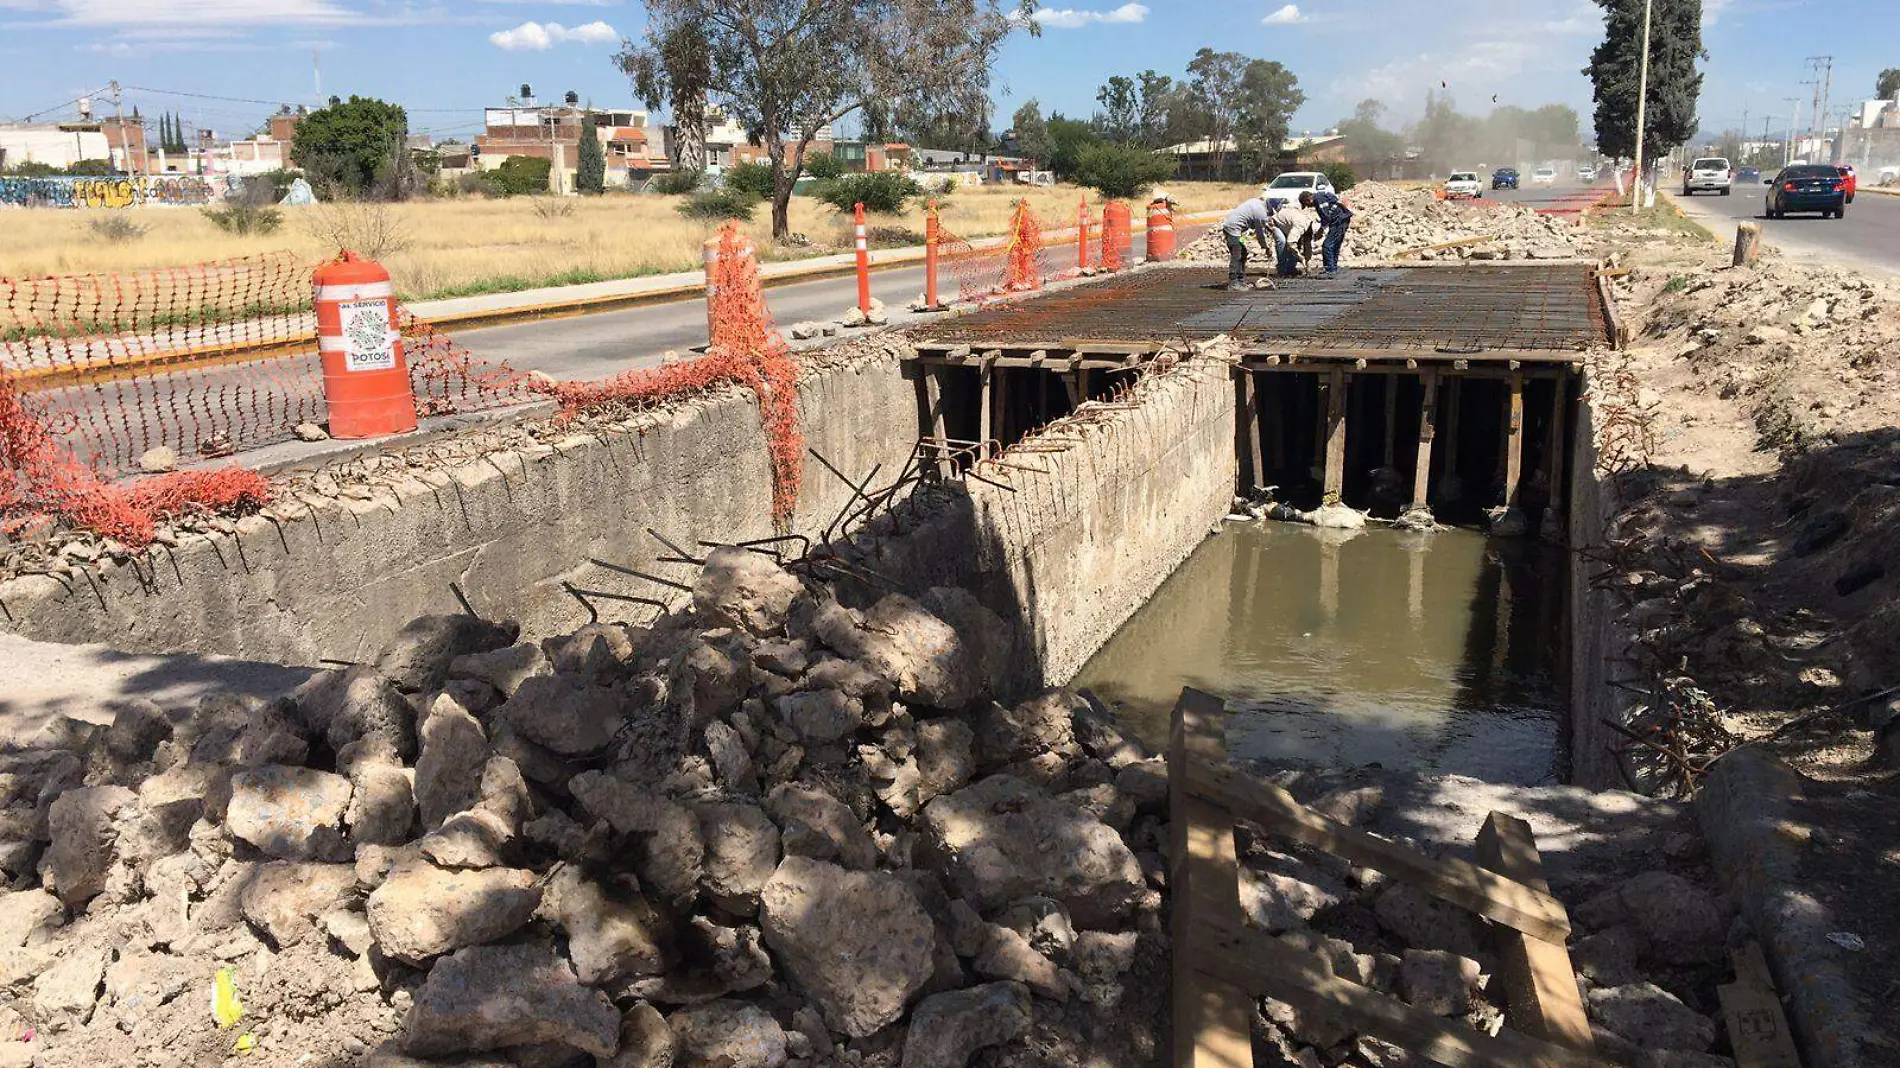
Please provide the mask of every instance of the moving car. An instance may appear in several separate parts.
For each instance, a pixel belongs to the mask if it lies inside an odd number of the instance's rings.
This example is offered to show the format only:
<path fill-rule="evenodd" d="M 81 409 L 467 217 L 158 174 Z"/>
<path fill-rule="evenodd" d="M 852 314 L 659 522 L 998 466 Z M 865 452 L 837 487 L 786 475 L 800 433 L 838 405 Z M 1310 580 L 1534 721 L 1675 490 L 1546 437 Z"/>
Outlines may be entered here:
<path fill-rule="evenodd" d="M 1596 168 L 1592 165 L 1584 164 L 1578 166 L 1576 170 L 1576 176 L 1579 181 L 1588 183 L 1596 181 Z"/>
<path fill-rule="evenodd" d="M 1535 168 L 1531 180 L 1533 185 L 1551 185 L 1555 183 L 1556 175 L 1553 167 L 1546 166 Z"/>
<path fill-rule="evenodd" d="M 1319 172 L 1288 172 L 1275 177 L 1269 184 L 1269 189 L 1280 190 L 1292 190 L 1295 197 L 1299 191 L 1313 190 L 1332 193 L 1336 191 L 1327 176 Z"/>
<path fill-rule="evenodd" d="M 1838 168 L 1844 180 L 1844 186 L 1843 190 L 1845 203 L 1852 204 L 1857 190 L 1857 172 L 1851 164 L 1843 164 Z"/>
<path fill-rule="evenodd" d="M 1762 180 L 1762 175 L 1758 168 L 1752 167 L 1744 167 L 1736 173 L 1735 182 L 1758 182 Z"/>
<path fill-rule="evenodd" d="M 1482 185 L 1476 171 L 1459 171 L 1451 173 L 1445 185 L 1444 191 L 1447 199 L 1477 198 L 1482 196 Z"/>
<path fill-rule="evenodd" d="M 1836 166 L 1824 164 L 1798 164 L 1784 168 L 1776 177 L 1767 198 L 1766 213 L 1769 218 L 1780 218 L 1792 212 L 1819 212 L 1822 217 L 1844 218 L 1845 194 L 1845 180 Z"/>
<path fill-rule="evenodd" d="M 1518 189 L 1520 180 L 1519 173 L 1515 168 L 1503 167 L 1493 171 L 1491 175 L 1491 189 L 1496 190 L 1501 188 Z"/>
<path fill-rule="evenodd" d="M 1685 171 L 1682 192 L 1685 197 L 1701 191 L 1715 191 L 1724 196 L 1730 195 L 1734 176 L 1729 160 L 1722 157 L 1704 157 L 1695 159 Z"/>

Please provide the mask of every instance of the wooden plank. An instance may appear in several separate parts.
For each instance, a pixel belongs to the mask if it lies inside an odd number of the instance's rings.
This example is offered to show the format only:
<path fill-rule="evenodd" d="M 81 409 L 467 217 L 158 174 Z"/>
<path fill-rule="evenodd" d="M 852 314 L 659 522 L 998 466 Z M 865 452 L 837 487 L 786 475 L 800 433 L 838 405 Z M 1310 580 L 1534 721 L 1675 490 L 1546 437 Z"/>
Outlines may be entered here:
<path fill-rule="evenodd" d="M 1192 765 L 1185 770 L 1189 791 L 1273 832 L 1333 853 L 1361 867 L 1372 868 L 1482 916 L 1548 942 L 1564 942 L 1571 929 L 1563 906 L 1552 896 L 1457 858 L 1430 858 L 1405 847 L 1325 817 L 1299 805 L 1284 789 L 1233 769 Z"/>
<path fill-rule="evenodd" d="M 940 476 L 945 474 L 947 442 L 947 433 L 943 383 L 944 369 L 937 367 L 929 367 L 924 372 L 927 393 L 931 435 L 934 446 L 932 461 L 933 467 Z"/>
<path fill-rule="evenodd" d="M 1325 465 L 1323 479 L 1323 502 L 1328 504 L 1341 502 L 1346 454 L 1346 380 L 1342 370 L 1335 368 L 1330 372 L 1327 384 L 1326 414 L 1324 422 L 1325 446 Z"/>
<path fill-rule="evenodd" d="M 1202 954 L 1208 922 L 1239 928 L 1241 922 L 1233 815 L 1189 794 L 1180 774 L 1170 774 L 1172 944 L 1173 1068 L 1252 1068 L 1250 1025 L 1255 1004 L 1244 989 L 1193 967 Z M 1169 767 L 1171 771 L 1203 763 L 1225 763 L 1223 703 L 1208 694 L 1185 688 L 1172 714 Z"/>
<path fill-rule="evenodd" d="M 1436 398 L 1438 385 L 1436 372 L 1428 369 L 1421 376 L 1422 395 L 1420 413 L 1420 421 L 1411 508 L 1422 509 L 1428 507 L 1429 481 L 1437 408 Z"/>
<path fill-rule="evenodd" d="M 1507 1030 L 1490 1037 L 1459 1020 L 1441 1018 L 1333 974 L 1327 963 L 1316 955 L 1234 921 L 1223 924 L 1204 922 L 1205 936 L 1197 948 L 1194 967 L 1213 979 L 1223 980 L 1255 994 L 1279 999 L 1301 1012 L 1334 1018 L 1357 1032 L 1386 1041 L 1432 1063 L 1453 1068 L 1608 1068 L 1604 1062 L 1585 1054 Z"/>
<path fill-rule="evenodd" d="M 1000 366 L 995 370 L 994 395 L 994 415 L 991 428 L 1000 443 L 1010 441 L 1009 411 L 1008 404 L 1008 387 L 1011 376 Z"/>
<path fill-rule="evenodd" d="M 993 367 L 986 356 L 980 369 L 979 430 L 978 434 L 979 458 L 988 458 L 990 454 L 988 444 L 993 437 L 992 390 Z"/>
<path fill-rule="evenodd" d="M 1591 1054 L 1596 1048 L 1571 960 L 1563 944 L 1546 942 L 1500 926 L 1491 929 L 1499 958 L 1499 974 L 1507 1001 L 1507 1024 L 1520 1033 Z M 1477 857 L 1482 866 L 1539 891 L 1549 892 L 1537 847 L 1529 823 L 1503 813 L 1491 812 L 1477 838 Z"/>
<path fill-rule="evenodd" d="M 1553 391 L 1553 407 L 1549 423 L 1546 447 L 1546 473 L 1550 496 L 1546 510 L 1544 524 L 1547 529 L 1558 529 L 1556 521 L 1561 515 L 1568 501 L 1568 488 L 1565 481 L 1565 455 L 1567 444 L 1568 376 L 1555 380 Z"/>
<path fill-rule="evenodd" d="M 1399 379 L 1396 374 L 1386 374 L 1383 384 L 1384 419 L 1383 466 L 1389 469 L 1394 468 L 1396 455 L 1396 426 L 1397 410 L 1396 403 Z"/>
<path fill-rule="evenodd" d="M 1072 410 L 1079 408 L 1082 400 L 1074 374 L 1062 374 L 1062 380 Z"/>
<path fill-rule="evenodd" d="M 1257 384 L 1252 372 L 1243 368 L 1238 371 L 1241 384 L 1241 402 L 1240 417 L 1242 421 L 1252 488 L 1257 491 L 1265 488 L 1266 478 L 1262 441 L 1261 417 Z"/>
<path fill-rule="evenodd" d="M 1726 1027 L 1738 1068 L 1802 1068 L 1799 1054 L 1791 1036 L 1784 1009 L 1776 993 L 1772 977 L 1759 943 L 1751 942 L 1742 948 L 1732 951 L 1737 981 L 1717 987 Z"/>
<path fill-rule="evenodd" d="M 1514 373 L 1511 377 L 1507 394 L 1504 431 L 1505 435 L 1504 450 L 1505 456 L 1504 479 L 1505 503 L 1507 507 L 1518 507 L 1523 459 L 1523 375 Z"/>

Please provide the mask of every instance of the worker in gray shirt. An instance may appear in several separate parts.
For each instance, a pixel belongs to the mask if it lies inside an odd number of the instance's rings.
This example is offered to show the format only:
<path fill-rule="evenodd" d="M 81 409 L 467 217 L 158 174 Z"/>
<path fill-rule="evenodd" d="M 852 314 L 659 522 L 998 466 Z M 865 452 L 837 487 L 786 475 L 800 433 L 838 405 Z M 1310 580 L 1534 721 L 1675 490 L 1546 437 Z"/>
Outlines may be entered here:
<path fill-rule="evenodd" d="M 1256 238 L 1264 255 L 1272 248 L 1269 235 L 1273 232 L 1272 218 L 1279 204 L 1269 201 L 1270 190 L 1263 189 L 1259 196 L 1249 199 L 1228 213 L 1221 225 L 1229 255 L 1228 290 L 1233 291 L 1246 290 L 1245 269 L 1249 256 L 1244 237 L 1250 233 Z"/>
<path fill-rule="evenodd" d="M 1277 201 L 1270 202 L 1277 208 L 1269 221 L 1276 248 L 1276 274 L 1282 277 L 1292 277 L 1300 274 L 1302 257 L 1299 248 L 1304 247 L 1309 258 L 1312 244 L 1319 236 L 1320 224 L 1307 213 L 1290 201 Z"/>

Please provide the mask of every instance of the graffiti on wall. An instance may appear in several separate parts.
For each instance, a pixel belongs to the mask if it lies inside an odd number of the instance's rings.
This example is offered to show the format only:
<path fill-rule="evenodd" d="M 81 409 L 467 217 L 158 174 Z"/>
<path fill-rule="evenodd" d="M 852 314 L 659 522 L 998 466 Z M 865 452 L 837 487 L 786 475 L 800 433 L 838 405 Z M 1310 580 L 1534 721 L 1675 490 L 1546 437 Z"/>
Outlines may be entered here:
<path fill-rule="evenodd" d="M 161 175 L 141 177 L 0 177 L 0 206 L 76 208 L 123 208 L 146 205 L 163 206 L 195 206 L 209 204 L 214 198 L 214 187 L 205 178 L 189 175 Z"/>

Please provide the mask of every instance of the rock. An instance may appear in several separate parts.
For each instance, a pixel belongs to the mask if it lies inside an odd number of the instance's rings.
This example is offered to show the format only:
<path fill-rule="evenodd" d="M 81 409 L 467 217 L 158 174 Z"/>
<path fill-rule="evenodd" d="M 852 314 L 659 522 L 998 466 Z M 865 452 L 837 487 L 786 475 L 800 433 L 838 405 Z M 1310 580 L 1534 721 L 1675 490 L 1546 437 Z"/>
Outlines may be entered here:
<path fill-rule="evenodd" d="M 712 551 L 693 585 L 692 598 L 694 611 L 714 624 L 736 627 L 760 637 L 782 633 L 794 600 L 804 591 L 800 581 L 763 554 L 736 547 L 722 547 Z"/>
<path fill-rule="evenodd" d="M 1071 720 L 1071 732 L 1086 753 L 1102 761 L 1113 770 L 1147 759 L 1149 755 L 1138 741 L 1126 738 L 1105 706 L 1099 706 L 1089 699 L 1085 690 L 1082 707 L 1076 710 Z"/>
<path fill-rule="evenodd" d="M 1112 987 L 1133 969 L 1140 943 L 1140 935 L 1134 931 L 1117 932 L 1085 931 L 1078 934 L 1072 952 L 1073 966 L 1078 977 L 1093 990 L 1092 1000 L 1100 1004 L 1112 1005 L 1118 998 L 1118 993 L 1103 994 L 1103 988 Z"/>
<path fill-rule="evenodd" d="M 512 934 L 532 918 L 542 897 L 534 872 L 507 868 L 449 871 L 418 859 L 399 862 L 368 899 L 367 918 L 379 950 L 390 958 L 420 967 L 434 957 L 466 947 L 492 942 Z"/>
<path fill-rule="evenodd" d="M 602 1062 L 598 1068 L 672 1068 L 676 1060 L 677 1042 L 670 1026 L 664 1017 L 651 1004 L 639 1003 L 627 1012 L 621 1022 L 619 1049 L 612 1059 Z"/>
<path fill-rule="evenodd" d="M 0 950 L 9 950 L 42 944 L 53 938 L 64 922 L 65 910 L 61 903 L 53 894 L 41 888 L 0 893 Z"/>
<path fill-rule="evenodd" d="M 1359 826 L 1370 822 L 1376 817 L 1384 799 L 1385 791 L 1383 786 L 1375 784 L 1357 787 L 1336 789 L 1325 794 L 1307 805 L 1312 811 L 1349 826 Z"/>
<path fill-rule="evenodd" d="M 181 960 L 168 954 L 121 950 L 116 959 L 107 966 L 104 977 L 103 1004 L 109 1006 L 122 1025 L 129 1023 L 135 1027 L 140 1020 L 193 985 L 194 977 Z"/>
<path fill-rule="evenodd" d="M 41 863 L 42 878 L 68 907 L 80 907 L 103 891 L 118 853 L 121 829 L 138 814 L 137 794 L 120 786 L 98 786 L 66 790 L 53 799 L 47 815 L 50 844 Z"/>
<path fill-rule="evenodd" d="M 240 891 L 239 900 L 244 916 L 280 950 L 295 944 L 313 932 L 317 918 L 350 900 L 356 889 L 354 865 L 279 861 L 258 866 Z"/>
<path fill-rule="evenodd" d="M 545 676 L 528 678 L 496 712 L 524 737 L 564 757 L 587 756 L 605 749 L 625 720 L 620 695 L 610 688 L 590 685 L 576 686 L 559 677 Z"/>
<path fill-rule="evenodd" d="M 869 1036 L 900 1018 L 910 997 L 930 979 L 934 969 L 935 926 L 906 881 L 882 872 L 852 872 L 831 864 L 795 856 L 783 861 L 760 895 L 764 938 L 782 967 L 834 1029 L 857 1039 Z"/>
<path fill-rule="evenodd" d="M 742 736 L 732 727 L 721 721 L 715 720 L 705 726 L 704 739 L 716 774 L 721 784 L 733 793 L 754 794 L 759 790 L 756 771 Z"/>
<path fill-rule="evenodd" d="M 329 439 L 330 435 L 321 425 L 307 421 L 297 424 L 293 429 L 293 434 L 298 440 L 306 442 L 318 442 Z"/>
<path fill-rule="evenodd" d="M 1654 946 L 1657 957 L 1708 963 L 1725 959 L 1725 925 L 1719 906 L 1712 895 L 1681 877 L 1661 870 L 1639 875 L 1621 884 L 1617 892 L 1646 941 Z"/>
<path fill-rule="evenodd" d="M 515 836 L 515 828 L 496 813 L 478 807 L 451 816 L 438 828 L 417 841 L 415 846 L 431 860 L 441 867 L 470 869 L 502 866 L 508 862 L 505 849 Z"/>
<path fill-rule="evenodd" d="M 346 670 L 318 673 L 297 689 L 292 698 L 304 728 L 314 735 L 321 735 L 335 752 L 354 742 L 365 737 L 379 737 L 391 742 L 395 755 L 407 761 L 415 755 L 414 727 L 415 711 L 400 691 L 372 667 L 360 666 Z"/>
<path fill-rule="evenodd" d="M 795 678 L 804 673 L 809 665 L 808 651 L 800 642 L 766 642 L 757 647 L 752 654 L 752 662 L 756 667 L 789 678 Z"/>
<path fill-rule="evenodd" d="M 1055 963 L 1035 949 L 1026 938 L 1009 928 L 992 925 L 988 927 L 984 947 L 972 963 L 976 973 L 990 978 L 1012 980 L 1024 983 L 1039 996 L 1055 1001 L 1066 1002 L 1071 994 L 1067 979 Z"/>
<path fill-rule="evenodd" d="M 845 657 L 862 662 L 872 673 L 895 683 L 900 699 L 910 705 L 956 711 L 970 703 L 978 692 L 975 670 L 956 630 L 902 594 L 889 594 L 874 605 L 858 623 L 846 611 L 822 612 L 814 620 L 821 641 Z"/>
<path fill-rule="evenodd" d="M 674 660 L 667 679 L 672 706 L 684 722 L 697 726 L 730 716 L 747 696 L 749 655 L 740 636 L 733 631 L 720 631 L 695 639 Z"/>
<path fill-rule="evenodd" d="M 1260 872 L 1242 866 L 1240 870 L 1240 895 L 1243 912 L 1251 924 L 1270 933 L 1277 933 L 1306 927 L 1319 911 L 1340 904 L 1344 899 L 1343 893 L 1306 880 L 1272 871 Z"/>
<path fill-rule="evenodd" d="M 1136 816 L 1136 808 L 1132 800 L 1125 797 L 1111 784 L 1101 784 L 1081 789 L 1073 789 L 1058 796 L 1060 800 L 1101 821 L 1120 833 L 1126 832 Z"/>
<path fill-rule="evenodd" d="M 980 718 L 976 733 L 979 754 L 985 768 L 996 768 L 1054 751 L 1070 757 L 1080 754 L 1073 732 L 1073 717 L 1078 709 L 1087 710 L 1087 704 L 1068 691 L 1052 690 L 1010 708 L 993 702 Z"/>
<path fill-rule="evenodd" d="M 150 701 L 135 697 L 113 702 L 114 718 L 100 736 L 106 751 L 119 761 L 129 764 L 141 764 L 152 760 L 159 746 L 173 735 L 173 725 L 162 710 Z"/>
<path fill-rule="evenodd" d="M 901 1063 L 902 1068 L 964 1068 L 976 1050 L 1007 1044 L 1027 1031 L 1031 1023 L 1031 1004 L 1027 988 L 1016 982 L 995 982 L 957 991 L 936 994 L 922 1000 L 914 1011 L 906 1034 Z"/>
<path fill-rule="evenodd" d="M 676 1012 L 667 1021 L 676 1045 L 676 1063 L 683 1068 L 781 1068 L 787 1060 L 787 1046 L 785 1032 L 771 1015 L 757 1005 L 731 1000 L 717 1000 Z"/>
<path fill-rule="evenodd" d="M 571 865 L 561 868 L 547 886 L 542 912 L 566 931 L 569 953 L 579 980 L 587 985 L 602 986 L 624 978 L 661 974 L 669 964 L 671 932 L 667 920 L 633 889 L 612 880 L 596 880 L 585 875 L 580 868 Z"/>
<path fill-rule="evenodd" d="M 1573 965 L 1578 973 L 1600 986 L 1619 986 L 1640 981 L 1637 963 L 1642 943 L 1642 935 L 1635 925 L 1626 923 L 1615 926 L 1576 941 L 1570 948 Z"/>
<path fill-rule="evenodd" d="M 549 944 L 539 943 L 465 948 L 437 963 L 415 995 L 405 1023 L 404 1048 L 412 1055 L 433 1056 L 544 1044 L 561 1044 L 605 1060 L 617 1053 L 621 1017 L 604 994 L 580 985 L 570 967 Z"/>
<path fill-rule="evenodd" d="M 471 678 L 487 683 L 506 697 L 512 697 L 527 679 L 552 674 L 552 669 L 541 647 L 535 643 L 525 642 L 503 648 L 457 656 L 448 665 L 449 678 Z"/>
<path fill-rule="evenodd" d="M 318 918 L 317 924 L 329 936 L 353 955 L 360 957 L 365 954 L 373 947 L 374 937 L 362 912 L 347 908 L 335 908 Z"/>
<path fill-rule="evenodd" d="M 960 587 L 932 587 L 923 595 L 922 604 L 925 609 L 952 627 L 959 636 L 980 680 L 977 697 L 999 694 L 1009 689 L 1015 672 L 1013 638 L 1015 631 L 1002 617 L 985 605 L 972 593 Z"/>
<path fill-rule="evenodd" d="M 635 648 L 627 627 L 620 624 L 592 623 L 581 626 L 564 640 L 555 640 L 547 651 L 557 673 L 599 677 L 618 673 L 626 661 L 632 658 Z"/>
<path fill-rule="evenodd" d="M 1403 954 L 1399 978 L 1400 992 L 1407 1002 L 1415 1007 L 1440 1016 L 1461 1016 L 1470 1009 L 1472 991 L 1479 981 L 1480 967 L 1477 961 L 1444 951 L 1408 949 Z"/>
<path fill-rule="evenodd" d="M 980 910 L 988 913 L 1020 897 L 1043 895 L 1062 903 L 1076 923 L 1084 927 L 1110 927 L 1146 892 L 1141 870 L 1131 851 L 1111 828 L 1066 803 L 1045 796 L 1014 777 L 998 775 L 932 801 L 924 810 L 924 844 L 944 865 L 959 894 Z"/>
<path fill-rule="evenodd" d="M 1408 885 L 1395 884 L 1381 893 L 1374 904 L 1374 912 L 1382 926 L 1411 948 L 1444 950 L 1466 957 L 1478 957 L 1480 953 L 1476 922 L 1471 914 Z"/>
<path fill-rule="evenodd" d="M 569 781 L 570 792 L 592 818 L 606 820 L 615 832 L 633 838 L 633 865 L 643 884 L 670 901 L 690 901 L 698 890 L 705 849 L 697 818 L 687 808 L 662 796 L 644 791 L 602 772 L 586 772 Z"/>
<path fill-rule="evenodd" d="M 783 852 L 788 856 L 803 856 L 818 860 L 832 860 L 846 868 L 863 871 L 875 867 L 878 853 L 875 843 L 847 805 L 820 790 L 788 783 L 775 789 L 767 798 L 767 809 L 781 828 Z"/>
<path fill-rule="evenodd" d="M 519 628 L 512 625 L 497 625 L 468 614 L 420 616 L 406 624 L 386 646 L 376 661 L 375 670 L 400 690 L 411 693 L 439 690 L 448 677 L 451 661 L 468 654 L 485 652 L 506 646 L 514 641 Z"/>
<path fill-rule="evenodd" d="M 1666 991 L 1652 983 L 1645 982 L 1617 987 L 1592 989 L 1588 994 L 1587 1005 L 1590 1017 L 1614 1033 L 1643 1048 L 1704 1052 L 1715 1042 L 1716 1030 L 1713 1021 L 1692 1010 Z"/>
<path fill-rule="evenodd" d="M 271 765 L 238 773 L 232 777 L 232 793 L 224 821 L 229 832 L 274 857 L 293 860 L 330 859 L 348 855 L 340 831 L 353 791 L 349 781 L 341 776 L 305 768 Z"/>
<path fill-rule="evenodd" d="M 780 860 L 780 831 L 757 805 L 703 803 L 694 807 L 706 846 L 702 879 L 707 894 L 724 908 L 738 915 L 750 915 L 757 910 L 758 894 L 774 874 Z"/>
<path fill-rule="evenodd" d="M 974 733 L 960 720 L 945 718 L 916 724 L 913 754 L 900 764 L 888 764 L 887 772 L 873 772 L 888 780 L 878 791 L 879 797 L 899 817 L 910 819 L 929 801 L 966 783 L 975 770 L 973 751 Z"/>
<path fill-rule="evenodd" d="M 58 954 L 56 961 L 33 981 L 32 1009 L 37 1018 L 50 1023 L 82 1025 L 90 1019 L 99 996 L 108 959 L 108 951 L 103 948 L 68 948 Z"/>
<path fill-rule="evenodd" d="M 1780 327 L 1767 324 L 1761 324 L 1750 329 L 1744 336 L 1744 341 L 1750 345 L 1762 345 L 1787 339 L 1791 336 L 1788 331 Z"/>
<path fill-rule="evenodd" d="M 351 840 L 358 844 L 396 845 L 409 841 L 415 829 L 416 811 L 410 772 L 399 764 L 389 760 L 361 760 L 352 767 L 350 776 L 353 787 L 352 799 L 346 814 Z"/>
<path fill-rule="evenodd" d="M 415 766 L 414 792 L 424 829 L 433 829 L 450 815 L 473 806 L 479 796 L 481 775 L 489 755 L 488 740 L 478 720 L 450 697 L 443 695 L 435 699 L 422 723 L 420 755 Z"/>
<path fill-rule="evenodd" d="M 1069 918 L 1058 902 L 1044 897 L 1029 897 L 1012 903 L 998 915 L 998 925 L 1009 929 L 1021 936 L 1039 953 L 1055 961 L 1067 961 L 1077 937 Z"/>
<path fill-rule="evenodd" d="M 1117 771 L 1114 784 L 1118 792 L 1134 801 L 1141 812 L 1165 813 L 1168 795 L 1168 773 L 1166 757 L 1153 757 L 1125 765 Z"/>
<path fill-rule="evenodd" d="M 140 470 L 151 475 L 174 471 L 178 468 L 179 458 L 177 452 L 170 447 L 161 445 L 149 449 L 142 453 L 139 459 Z"/>
<path fill-rule="evenodd" d="M 864 723 L 864 709 L 861 702 L 840 691 L 831 689 L 818 689 L 784 695 L 774 700 L 774 708 L 779 717 L 807 743 L 818 744 L 837 741 L 857 730 Z"/>

